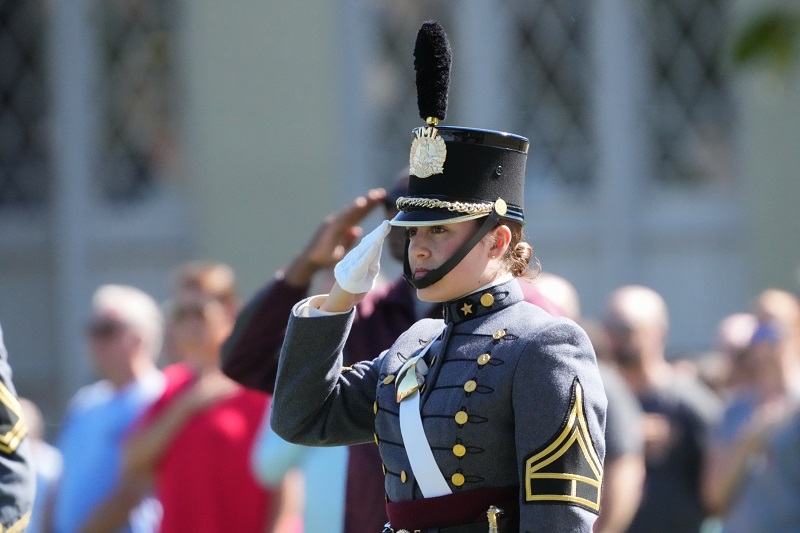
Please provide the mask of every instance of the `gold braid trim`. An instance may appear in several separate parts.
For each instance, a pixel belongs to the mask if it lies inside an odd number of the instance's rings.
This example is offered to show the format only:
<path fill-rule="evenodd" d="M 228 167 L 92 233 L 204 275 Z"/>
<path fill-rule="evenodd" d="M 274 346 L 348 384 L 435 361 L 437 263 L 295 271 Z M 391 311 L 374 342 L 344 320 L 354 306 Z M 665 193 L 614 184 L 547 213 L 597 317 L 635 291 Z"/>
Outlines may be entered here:
<path fill-rule="evenodd" d="M 0 533 L 22 533 L 28 526 L 30 524 L 32 512 L 30 510 L 24 515 L 15 523 L 10 526 L 5 530 L 1 524 L 0 526 Z"/>
<path fill-rule="evenodd" d="M 1 380 L 0 383 L 0 409 L 7 409 L 8 412 L 16 416 L 16 420 L 13 426 L 4 433 L 0 433 L 0 452 L 9 455 L 13 454 L 27 434 L 27 427 L 23 418 L 22 408 L 17 398 L 11 392 Z M 0 527 L 0 533 L 4 532 Z"/>
<path fill-rule="evenodd" d="M 468 214 L 489 214 L 492 210 L 494 206 L 494 202 L 484 203 L 451 202 L 427 198 L 410 198 L 402 197 L 397 200 L 396 205 L 399 210 L 419 208 L 426 209 L 445 209 L 451 211 Z"/>

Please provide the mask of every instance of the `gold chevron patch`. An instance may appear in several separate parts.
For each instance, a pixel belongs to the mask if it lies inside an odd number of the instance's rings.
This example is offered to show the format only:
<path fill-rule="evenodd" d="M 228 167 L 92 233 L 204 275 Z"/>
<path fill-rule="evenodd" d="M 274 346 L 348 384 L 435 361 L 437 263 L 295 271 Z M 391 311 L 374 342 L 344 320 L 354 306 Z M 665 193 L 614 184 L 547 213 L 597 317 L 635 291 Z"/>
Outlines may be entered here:
<path fill-rule="evenodd" d="M 3 529 L 3 525 L 0 525 L 0 533 L 23 533 L 30 523 L 32 514 L 32 511 L 27 511 L 18 521 L 11 525 L 7 529 Z"/>
<path fill-rule="evenodd" d="M 16 397 L 12 394 L 2 381 L 0 381 L 0 452 L 9 455 L 13 454 L 16 450 L 21 442 L 27 434 L 27 429 L 22 414 L 22 409 L 20 404 Z"/>
<path fill-rule="evenodd" d="M 576 377 L 573 383 L 571 404 L 568 410 L 563 427 L 541 450 L 531 455 L 526 461 L 526 502 L 538 502 L 563 503 L 576 505 L 595 513 L 599 513 L 603 468 L 590 434 L 585 417 L 582 387 Z"/>

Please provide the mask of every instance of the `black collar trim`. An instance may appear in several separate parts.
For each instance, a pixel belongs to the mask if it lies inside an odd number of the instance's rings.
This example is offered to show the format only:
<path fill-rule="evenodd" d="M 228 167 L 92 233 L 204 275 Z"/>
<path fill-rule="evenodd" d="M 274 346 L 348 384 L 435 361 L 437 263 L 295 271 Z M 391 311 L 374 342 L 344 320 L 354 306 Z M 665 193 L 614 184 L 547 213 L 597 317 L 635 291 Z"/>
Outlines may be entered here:
<path fill-rule="evenodd" d="M 507 282 L 496 285 L 483 290 L 477 291 L 459 299 L 449 301 L 444 304 L 444 320 L 449 324 L 457 325 L 470 320 L 488 315 L 523 300 L 523 295 L 516 278 Z"/>

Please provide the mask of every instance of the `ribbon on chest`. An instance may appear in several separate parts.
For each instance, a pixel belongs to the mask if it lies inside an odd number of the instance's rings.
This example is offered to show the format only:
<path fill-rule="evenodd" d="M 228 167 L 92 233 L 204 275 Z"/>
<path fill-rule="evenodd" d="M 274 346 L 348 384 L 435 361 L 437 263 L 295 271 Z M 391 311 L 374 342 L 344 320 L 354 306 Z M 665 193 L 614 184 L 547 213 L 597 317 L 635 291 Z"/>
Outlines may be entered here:
<path fill-rule="evenodd" d="M 396 386 L 396 397 L 398 404 L 416 392 L 423 386 L 428 370 L 428 366 L 423 358 L 432 343 L 431 339 L 418 355 L 410 359 L 404 363 L 397 375 Z"/>

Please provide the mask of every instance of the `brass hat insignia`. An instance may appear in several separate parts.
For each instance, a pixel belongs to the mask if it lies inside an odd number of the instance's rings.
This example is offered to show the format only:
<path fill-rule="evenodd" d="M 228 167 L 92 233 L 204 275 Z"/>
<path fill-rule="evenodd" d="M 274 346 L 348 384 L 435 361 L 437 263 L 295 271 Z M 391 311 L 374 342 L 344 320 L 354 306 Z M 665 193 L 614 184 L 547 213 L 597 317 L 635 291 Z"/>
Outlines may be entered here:
<path fill-rule="evenodd" d="M 439 136 L 437 128 L 431 126 L 423 128 L 416 128 L 414 131 L 415 136 L 412 142 L 409 159 L 410 169 L 410 173 L 419 178 L 426 178 L 435 174 L 440 174 L 444 171 L 443 166 L 445 162 L 447 152 L 445 143 L 441 136 Z"/>

